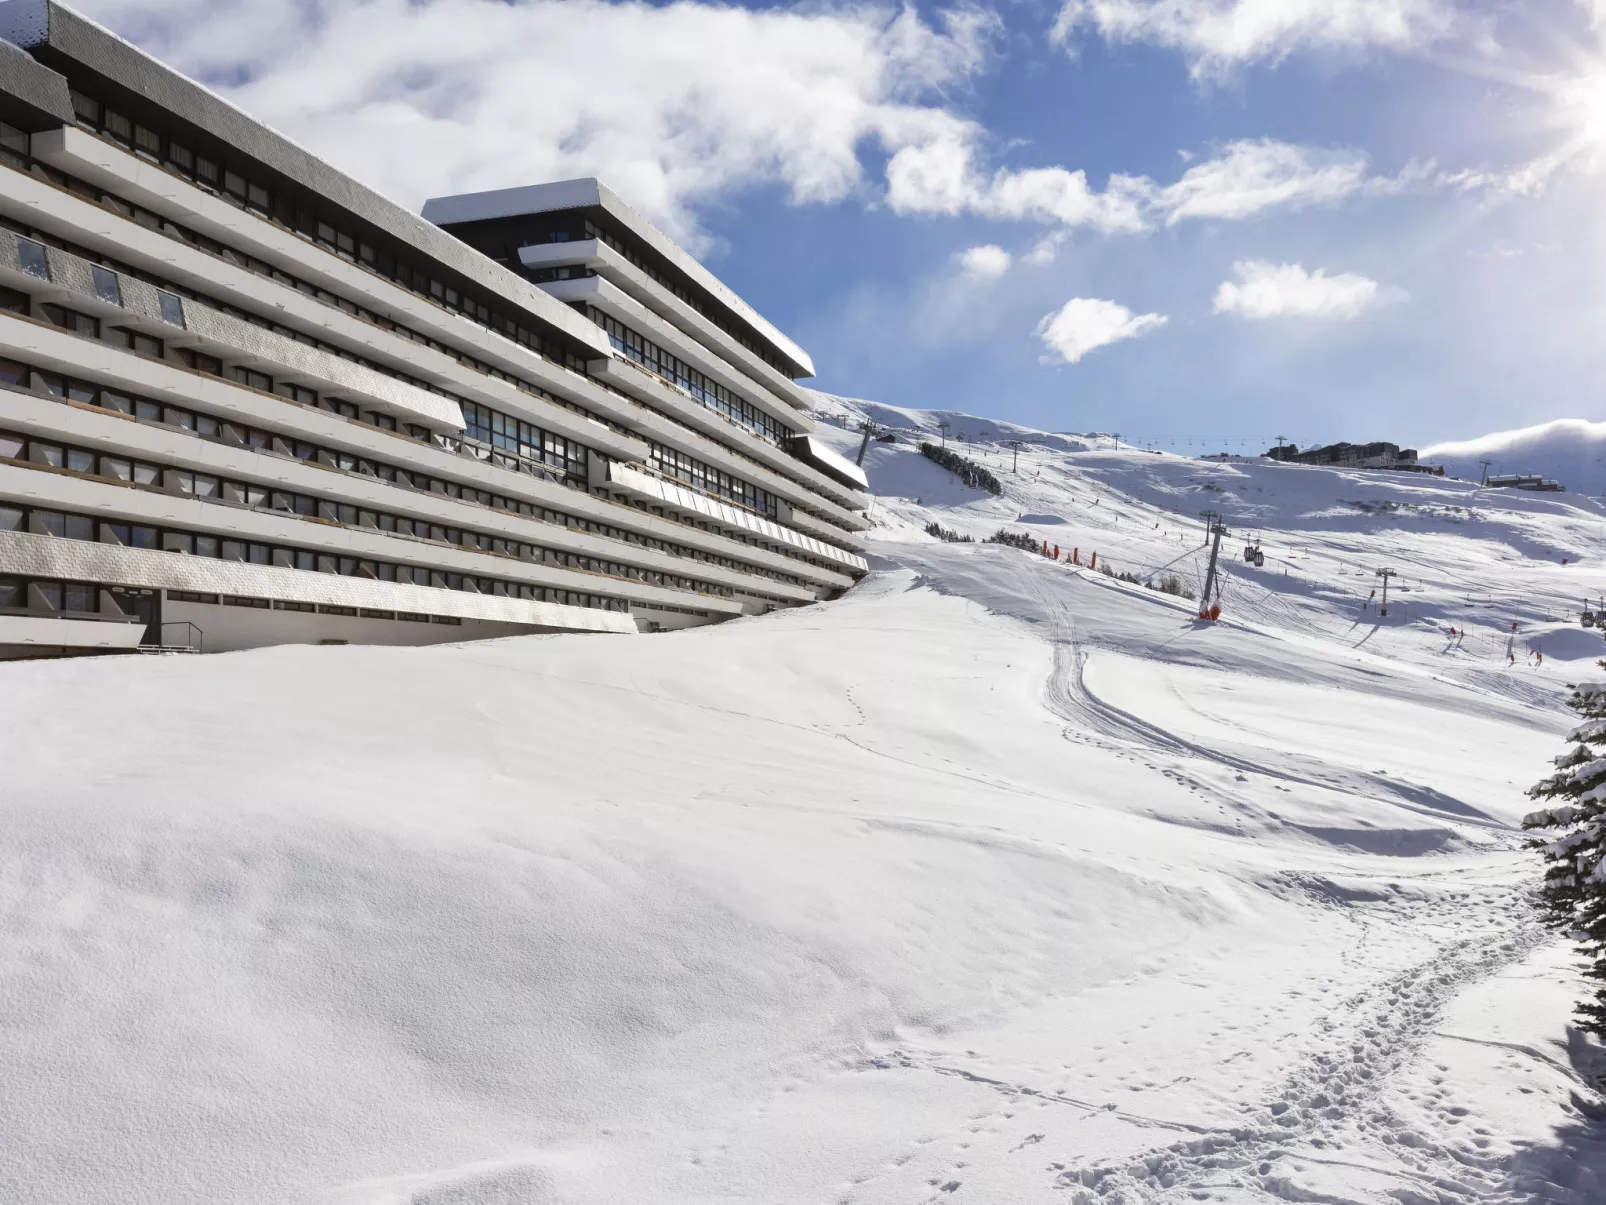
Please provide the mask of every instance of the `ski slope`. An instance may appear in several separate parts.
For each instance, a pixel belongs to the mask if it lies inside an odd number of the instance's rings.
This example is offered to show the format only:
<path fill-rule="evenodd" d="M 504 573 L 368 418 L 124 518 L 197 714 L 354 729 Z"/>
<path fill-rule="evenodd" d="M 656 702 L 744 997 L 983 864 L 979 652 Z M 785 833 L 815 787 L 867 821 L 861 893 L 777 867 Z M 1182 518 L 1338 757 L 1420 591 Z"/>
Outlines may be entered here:
<path fill-rule="evenodd" d="M 1444 480 L 1258 463 L 1206 463 L 972 422 L 966 449 L 1005 480 L 1002 498 L 966 489 L 913 450 L 942 417 L 882 408 L 898 442 L 871 445 L 873 575 L 839 602 L 652 638 L 538 637 L 422 649 L 286 648 L 212 657 L 4 664 L 0 681 L 0 1200 L 123 1203 L 965 1205 L 1316 1201 L 1351 1205 L 1606 1201 L 1595 1047 L 1567 1033 L 1577 969 L 1529 910 L 1535 866 L 1512 830 L 1569 724 L 1560 696 L 1606 647 L 1575 613 L 1606 588 L 1606 513 L 1578 495 L 1511 495 Z M 1198 623 L 1194 603 L 1008 547 L 932 540 L 927 522 L 982 537 L 1005 525 L 1145 580 L 1173 573 L 1199 588 L 1202 508 L 1227 518 L 1222 622 Z M 856 404 L 834 399 L 829 439 L 856 453 Z M 1364 604 L 1382 566 L 1399 569 L 1387 619 Z M 1260 535 L 1266 566 L 1245 564 L 1241 534 Z"/>

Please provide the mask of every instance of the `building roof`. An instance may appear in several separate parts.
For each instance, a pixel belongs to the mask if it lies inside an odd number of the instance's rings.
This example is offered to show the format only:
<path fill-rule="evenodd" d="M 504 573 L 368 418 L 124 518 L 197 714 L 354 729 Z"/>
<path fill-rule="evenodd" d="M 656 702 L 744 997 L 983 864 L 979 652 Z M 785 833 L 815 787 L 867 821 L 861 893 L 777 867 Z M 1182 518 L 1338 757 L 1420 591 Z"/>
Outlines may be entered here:
<path fill-rule="evenodd" d="M 421 255 L 438 262 L 483 289 L 502 298 L 586 346 L 607 354 L 607 340 L 591 323 L 517 275 L 332 166 L 196 82 L 55 0 L 8 0 L 0 5 L 0 38 L 31 53 L 47 67 L 73 67 L 91 72 L 233 147 L 296 184 L 313 191 L 362 220 L 377 226 Z M 5 81 L 4 60 L 0 60 L 0 84 Z"/>
<path fill-rule="evenodd" d="M 596 178 L 586 178 L 429 199 L 423 208 L 423 218 L 443 226 L 567 210 L 600 208 L 615 222 L 668 261 L 738 319 L 749 326 L 805 376 L 814 376 L 814 366 L 809 355 L 663 232 Z"/>

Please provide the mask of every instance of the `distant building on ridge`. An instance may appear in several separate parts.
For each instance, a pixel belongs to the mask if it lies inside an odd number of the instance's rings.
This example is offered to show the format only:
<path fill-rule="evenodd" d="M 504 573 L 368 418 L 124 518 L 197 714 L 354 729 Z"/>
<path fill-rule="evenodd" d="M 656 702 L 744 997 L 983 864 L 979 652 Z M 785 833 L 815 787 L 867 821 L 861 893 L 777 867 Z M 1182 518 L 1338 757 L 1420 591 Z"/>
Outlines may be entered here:
<path fill-rule="evenodd" d="M 1381 441 L 1364 444 L 1341 442 L 1300 452 L 1295 445 L 1287 444 L 1268 450 L 1265 456 L 1284 462 L 1335 467 L 1369 468 L 1428 473 L 1443 476 L 1443 467 L 1419 464 L 1417 450 L 1402 449 L 1396 444 Z"/>

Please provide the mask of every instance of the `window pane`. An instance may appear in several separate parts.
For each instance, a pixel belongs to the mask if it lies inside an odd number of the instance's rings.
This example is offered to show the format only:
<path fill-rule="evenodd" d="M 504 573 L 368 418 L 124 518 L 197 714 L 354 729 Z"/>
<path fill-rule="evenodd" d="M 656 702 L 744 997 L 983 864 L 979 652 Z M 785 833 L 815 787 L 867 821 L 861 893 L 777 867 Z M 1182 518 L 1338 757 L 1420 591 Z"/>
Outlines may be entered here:
<path fill-rule="evenodd" d="M 182 299 L 174 294 L 158 290 L 158 297 L 161 317 L 163 321 L 171 325 L 182 327 L 185 325 L 183 310 Z"/>
<path fill-rule="evenodd" d="M 11 459 L 20 459 L 23 454 L 24 441 L 18 437 L 0 434 L 0 458 Z"/>
<path fill-rule="evenodd" d="M 70 471 L 89 473 L 94 473 L 95 454 L 82 450 L 68 449 L 66 466 Z"/>
<path fill-rule="evenodd" d="M 157 548 L 159 544 L 159 537 L 157 529 L 153 527 L 135 525 L 130 528 L 131 538 L 130 543 L 132 547 L 141 548 Z"/>
<path fill-rule="evenodd" d="M 101 300 L 109 304 L 122 306 L 119 281 L 117 274 L 99 265 L 91 265 L 91 273 L 96 296 Z"/>
<path fill-rule="evenodd" d="M 70 514 L 65 517 L 65 537 L 77 540 L 91 541 L 95 539 L 94 522 L 90 517 Z"/>
<path fill-rule="evenodd" d="M 220 542 L 217 537 L 198 535 L 195 539 L 195 555 L 216 558 L 220 552 Z"/>
<path fill-rule="evenodd" d="M 112 477 L 130 482 L 133 478 L 133 466 L 130 460 L 123 458 L 107 456 L 101 456 L 100 461 L 100 472 L 102 476 Z"/>
<path fill-rule="evenodd" d="M 50 444 L 39 441 L 33 441 L 30 446 L 30 459 L 37 463 L 41 463 L 53 467 L 63 467 L 65 460 L 64 449 L 59 445 Z"/>
<path fill-rule="evenodd" d="M 52 611 L 58 611 L 62 609 L 63 597 L 63 590 L 60 582 L 41 582 L 37 581 L 32 583 L 32 596 L 29 600 L 31 604 L 42 603 L 45 608 Z"/>
<path fill-rule="evenodd" d="M 98 612 L 98 591 L 96 586 L 80 583 L 67 583 L 64 592 L 64 609 L 71 612 L 90 613 Z"/>
<path fill-rule="evenodd" d="M 24 512 L 19 508 L 0 505 L 0 531 L 22 530 L 24 523 Z"/>
<path fill-rule="evenodd" d="M 43 245 L 28 239 L 18 238 L 17 243 L 20 268 L 26 273 L 42 280 L 50 280 L 48 261 L 45 249 Z"/>
<path fill-rule="evenodd" d="M 17 579 L 9 578 L 0 578 L 0 608 L 26 606 L 26 601 L 24 583 Z"/>

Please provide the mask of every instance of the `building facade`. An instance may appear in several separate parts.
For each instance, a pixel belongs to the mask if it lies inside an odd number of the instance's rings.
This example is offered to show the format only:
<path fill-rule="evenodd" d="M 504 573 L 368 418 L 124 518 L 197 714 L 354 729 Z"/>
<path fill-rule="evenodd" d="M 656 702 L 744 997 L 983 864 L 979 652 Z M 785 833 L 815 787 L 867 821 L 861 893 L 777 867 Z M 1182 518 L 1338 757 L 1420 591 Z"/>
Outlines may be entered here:
<path fill-rule="evenodd" d="M 810 434 L 807 355 L 605 187 L 589 179 L 430 202 L 422 219 L 377 195 L 73 11 L 45 0 L 0 3 L 0 531 L 0 657 L 165 646 L 221 650 L 284 642 L 426 643 L 542 631 L 642 632 L 701 624 L 834 597 L 865 572 L 866 484 L 861 471 Z"/>
<path fill-rule="evenodd" d="M 1443 468 L 1419 464 L 1417 450 L 1402 449 L 1396 444 L 1380 441 L 1366 444 L 1342 442 L 1300 451 L 1292 444 L 1281 444 L 1265 453 L 1267 457 L 1291 463 L 1340 467 L 1373 468 L 1443 475 Z"/>

